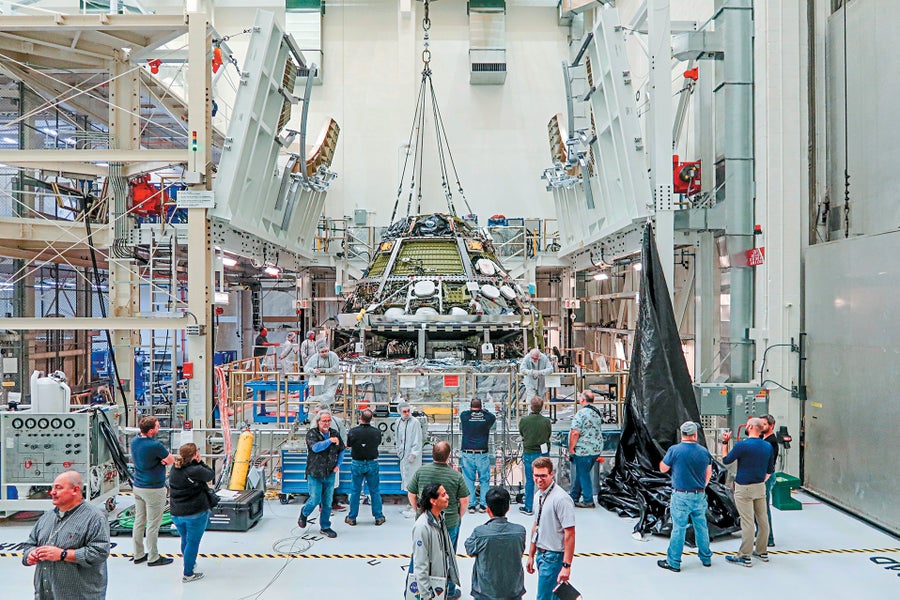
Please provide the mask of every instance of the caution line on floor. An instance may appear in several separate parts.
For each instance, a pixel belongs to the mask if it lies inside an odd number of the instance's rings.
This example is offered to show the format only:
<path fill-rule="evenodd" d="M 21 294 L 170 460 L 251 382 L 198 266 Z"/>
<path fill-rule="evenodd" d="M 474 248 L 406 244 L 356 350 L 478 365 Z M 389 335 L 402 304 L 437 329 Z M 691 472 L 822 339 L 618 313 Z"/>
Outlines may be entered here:
<path fill-rule="evenodd" d="M 199 558 L 238 559 L 288 559 L 292 558 L 305 559 L 361 559 L 365 560 L 380 559 L 410 559 L 410 554 L 303 554 L 281 553 L 200 553 Z M 769 551 L 769 555 L 803 555 L 826 554 L 841 554 L 900 553 L 900 548 L 842 548 L 840 549 L 806 549 Z M 665 552 L 586 552 L 574 554 L 576 558 L 613 558 L 636 557 L 658 558 L 667 556 Z M 22 552 L 0 552 L 0 558 L 22 558 Z M 110 558 L 123 558 L 130 559 L 133 555 L 129 553 L 111 553 Z M 181 554 L 170 554 L 164 553 L 160 555 L 172 558 L 180 558 Z M 732 555 L 734 552 L 713 552 L 719 556 Z M 466 555 L 458 554 L 458 558 L 470 558 Z M 685 555 L 696 555 L 696 552 L 686 552 Z"/>

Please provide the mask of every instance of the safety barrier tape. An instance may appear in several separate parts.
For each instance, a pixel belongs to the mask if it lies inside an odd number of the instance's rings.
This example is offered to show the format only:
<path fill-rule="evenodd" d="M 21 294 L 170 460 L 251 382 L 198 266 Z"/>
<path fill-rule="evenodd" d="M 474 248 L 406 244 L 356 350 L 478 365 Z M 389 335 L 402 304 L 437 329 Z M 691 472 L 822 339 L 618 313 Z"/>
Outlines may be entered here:
<path fill-rule="evenodd" d="M 201 553 L 198 557 L 205 558 L 234 559 L 286 559 L 291 558 L 314 559 L 410 559 L 410 554 L 308 554 L 276 553 Z M 900 553 L 900 548 L 842 548 L 838 549 L 807 549 L 768 551 L 769 555 L 806 555 L 821 554 Z M 666 552 L 586 552 L 574 554 L 578 558 L 666 557 Z M 0 558 L 21 558 L 22 552 L 0 552 Z M 130 558 L 134 555 L 127 553 L 110 553 L 111 558 Z M 180 558 L 181 554 L 170 554 L 162 553 L 163 557 Z M 714 555 L 722 556 L 734 554 L 733 552 L 713 552 Z M 470 558 L 466 554 L 458 554 L 457 558 Z M 685 555 L 696 555 L 696 552 L 686 552 Z"/>

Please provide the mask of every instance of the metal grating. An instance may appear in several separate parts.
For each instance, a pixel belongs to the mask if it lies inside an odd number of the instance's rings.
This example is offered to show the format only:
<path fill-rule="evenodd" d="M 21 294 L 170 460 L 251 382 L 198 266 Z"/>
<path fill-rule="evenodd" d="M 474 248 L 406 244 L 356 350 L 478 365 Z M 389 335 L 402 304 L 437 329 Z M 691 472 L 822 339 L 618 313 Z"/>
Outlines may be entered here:
<path fill-rule="evenodd" d="M 372 265 L 367 275 L 369 277 L 375 277 L 383 275 L 385 269 L 388 263 L 390 256 L 389 251 L 378 255 Z"/>
<path fill-rule="evenodd" d="M 448 241 L 406 241 L 401 248 L 391 275 L 418 275 L 441 274 L 452 275 L 464 273 L 463 264 L 454 238 Z"/>

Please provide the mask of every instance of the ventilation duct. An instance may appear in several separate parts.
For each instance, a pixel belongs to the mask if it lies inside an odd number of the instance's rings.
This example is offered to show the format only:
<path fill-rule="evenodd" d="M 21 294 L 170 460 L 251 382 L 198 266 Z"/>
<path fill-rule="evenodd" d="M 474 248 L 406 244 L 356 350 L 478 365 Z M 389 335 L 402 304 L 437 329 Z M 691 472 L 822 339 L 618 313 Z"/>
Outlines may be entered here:
<path fill-rule="evenodd" d="M 470 84 L 476 85 L 481 84 L 501 85 L 505 82 L 507 71 L 505 40 L 505 19 L 506 5 L 505 0 L 469 0 L 468 5 L 470 40 L 469 60 L 470 64 Z"/>

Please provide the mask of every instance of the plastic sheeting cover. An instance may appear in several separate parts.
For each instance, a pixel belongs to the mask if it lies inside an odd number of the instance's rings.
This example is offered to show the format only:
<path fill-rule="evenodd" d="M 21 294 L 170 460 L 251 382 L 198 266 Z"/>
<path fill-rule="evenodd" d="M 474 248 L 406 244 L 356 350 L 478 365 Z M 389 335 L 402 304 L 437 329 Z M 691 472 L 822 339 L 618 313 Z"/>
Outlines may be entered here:
<path fill-rule="evenodd" d="M 614 468 L 600 483 L 598 502 L 606 508 L 624 516 L 639 518 L 634 531 L 643 535 L 650 533 L 668 535 L 671 531 L 671 521 L 668 510 L 671 493 L 670 476 L 659 472 L 658 466 L 668 448 L 680 441 L 679 426 L 686 421 L 700 422 L 700 416 L 684 356 L 671 302 L 656 247 L 652 226 L 648 222 L 643 238 L 639 312 L 625 404 L 624 426 Z M 707 517 L 712 538 L 739 530 L 737 513 L 731 492 L 724 484 L 727 473 L 723 467 L 715 463 L 712 479 L 707 489 L 708 508 Z M 702 430 L 698 442 L 705 445 Z M 688 541 L 693 540 L 693 532 L 689 530 Z"/>

